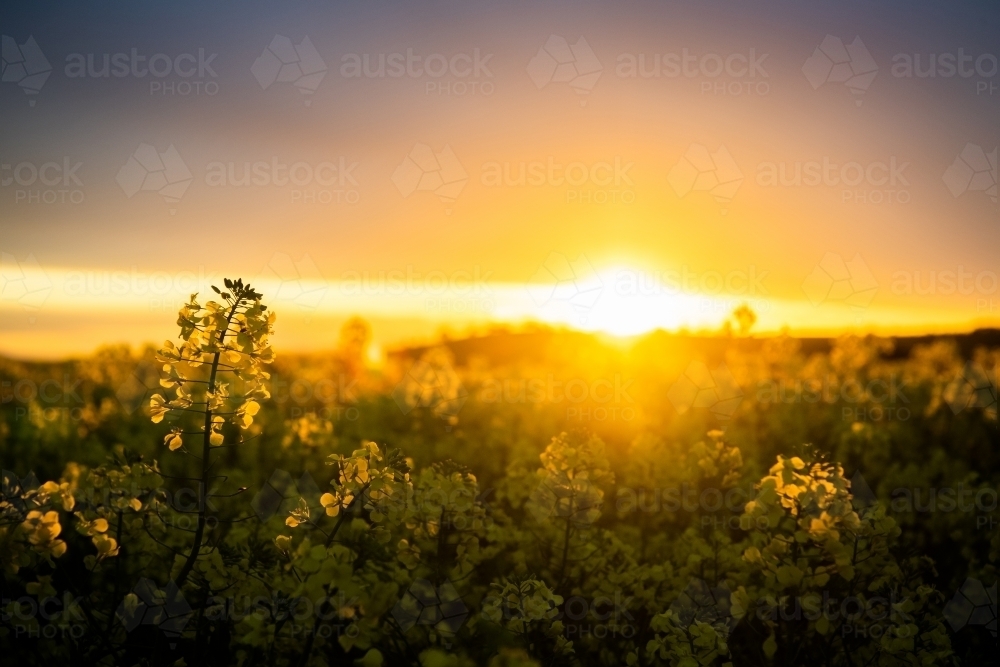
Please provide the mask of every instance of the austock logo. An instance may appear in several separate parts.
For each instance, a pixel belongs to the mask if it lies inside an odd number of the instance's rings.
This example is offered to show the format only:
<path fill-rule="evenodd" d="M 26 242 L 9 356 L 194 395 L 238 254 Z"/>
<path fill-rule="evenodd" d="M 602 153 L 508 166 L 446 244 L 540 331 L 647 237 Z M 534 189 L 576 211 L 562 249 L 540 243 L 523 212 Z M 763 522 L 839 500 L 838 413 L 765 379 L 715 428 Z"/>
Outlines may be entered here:
<path fill-rule="evenodd" d="M 35 100 L 31 97 L 38 95 L 52 71 L 51 65 L 42 52 L 33 36 L 29 36 L 25 42 L 19 45 L 13 36 L 3 35 L 0 39 L 0 46 L 2 46 L 2 73 L 0 77 L 3 83 L 13 83 L 18 85 L 29 98 L 29 106 L 35 106 Z"/>
<path fill-rule="evenodd" d="M 268 595 L 248 596 L 233 596 L 213 595 L 207 598 L 203 618 L 210 621 L 240 621 L 253 618 L 257 622 L 272 623 L 285 635 L 293 638 L 313 636 L 323 638 L 358 637 L 360 630 L 353 621 L 361 605 L 356 595 L 349 597 L 342 592 L 312 600 L 305 596 L 288 596 L 278 590 Z"/>
<path fill-rule="evenodd" d="M 575 44 L 570 45 L 564 37 L 552 34 L 527 65 L 527 73 L 539 90 L 551 83 L 566 83 L 580 95 L 589 94 L 595 86 L 603 70 L 603 66 L 584 37 L 580 37 Z M 581 106 L 586 104 L 586 100 L 581 100 Z"/>
<path fill-rule="evenodd" d="M 85 402 L 78 392 L 79 385 L 83 382 L 82 378 L 74 378 L 68 373 L 63 373 L 62 378 L 52 377 L 38 382 L 25 378 L 16 381 L 10 380 L 0 380 L 0 403 L 7 404 L 14 402 L 13 416 L 15 421 L 27 418 L 31 423 L 39 424 L 46 422 L 79 423 L 85 416 Z"/>
<path fill-rule="evenodd" d="M 954 487 L 897 487 L 888 492 L 889 496 L 887 503 L 882 503 L 867 482 L 859 469 L 850 479 L 850 487 L 853 507 L 859 513 L 877 507 L 884 507 L 887 512 L 902 514 L 952 513 L 957 512 L 975 515 L 977 529 L 994 528 L 997 520 L 993 514 L 997 508 L 997 489 L 987 486 L 967 486 L 961 482 Z"/>
<path fill-rule="evenodd" d="M 571 476 L 565 471 L 561 471 L 554 477 L 547 477 L 533 489 L 526 504 L 527 508 L 539 523 L 555 519 L 561 519 L 579 526 L 590 525 L 600 517 L 603 504 L 603 492 L 585 476 Z"/>
<path fill-rule="evenodd" d="M 450 205 L 454 203 L 468 181 L 468 174 L 449 145 L 445 145 L 440 152 L 436 152 L 427 144 L 418 143 L 395 169 L 391 178 L 401 195 L 406 198 L 418 191 L 429 191 L 437 195 L 441 202 L 449 206 L 445 212 L 451 213 Z"/>
<path fill-rule="evenodd" d="M 969 626 L 981 626 L 990 632 L 995 639 L 997 635 L 997 586 L 996 582 L 988 589 L 977 579 L 969 578 L 964 583 L 961 588 L 947 604 L 944 609 L 944 617 L 956 633 Z"/>
<path fill-rule="evenodd" d="M 828 632 L 834 630 L 842 637 L 854 636 L 859 638 L 868 637 L 877 639 L 890 633 L 898 637 L 910 637 L 916 630 L 913 617 L 905 611 L 909 606 L 907 598 L 899 599 L 893 590 L 887 596 L 873 595 L 851 595 L 841 598 L 831 594 L 828 589 L 796 596 L 785 596 L 777 599 L 769 596 L 754 600 L 755 614 L 760 620 L 773 622 L 782 621 L 810 621 L 826 627 Z"/>
<path fill-rule="evenodd" d="M 251 67 L 251 72 L 264 91 L 275 83 L 290 83 L 304 95 L 314 95 L 327 72 L 327 66 L 307 35 L 299 44 L 293 44 L 291 39 L 282 35 L 276 35 Z M 310 106 L 310 100 L 306 99 L 305 105 Z"/>
<path fill-rule="evenodd" d="M 968 79 L 978 76 L 976 83 L 976 95 L 993 95 L 997 90 L 996 83 L 990 80 L 998 74 L 998 59 L 993 53 L 982 53 L 978 55 L 967 54 L 963 48 L 959 48 L 956 53 L 949 52 L 941 53 L 899 53 L 893 56 L 891 72 L 892 76 L 898 78 L 952 78 L 957 76 L 963 79 Z"/>
<path fill-rule="evenodd" d="M 115 615 L 129 633 L 141 626 L 153 626 L 159 628 L 169 641 L 172 648 L 176 645 L 193 614 L 193 610 L 176 584 L 172 580 L 162 589 L 151 579 L 141 578 L 131 592 L 119 606 Z"/>
<path fill-rule="evenodd" d="M 714 369 L 710 369 L 703 361 L 691 361 L 681 376 L 673 383 L 668 392 L 667 397 L 679 414 L 683 414 L 692 408 L 706 408 L 719 419 L 730 419 L 742 401 L 744 393 L 729 369 L 723 362 Z"/>
<path fill-rule="evenodd" d="M 596 305 L 604 289 L 604 284 L 586 256 L 582 255 L 573 260 L 560 253 L 551 252 L 529 281 L 528 291 L 536 305 L 542 308 L 568 306 L 582 324 L 586 324 L 589 313 Z"/>
<path fill-rule="evenodd" d="M 878 505 L 879 500 L 862 474 L 858 469 L 850 479 L 850 489 L 852 497 L 852 505 L 856 511 L 861 511 Z"/>
<path fill-rule="evenodd" d="M 416 579 L 393 608 L 391 612 L 393 618 L 404 633 L 417 625 L 428 626 L 441 635 L 446 641 L 457 633 L 469 615 L 469 611 L 452 583 L 448 580 L 438 586 L 425 579 Z"/>
<path fill-rule="evenodd" d="M 856 36 L 854 40 L 846 45 L 840 38 L 828 34 L 803 65 L 802 70 L 814 90 L 828 83 L 840 83 L 845 85 L 856 98 L 855 103 L 859 108 L 862 104 L 861 97 L 870 86 L 878 71 L 878 66 L 859 36 Z"/>
<path fill-rule="evenodd" d="M 393 392 L 393 398 L 404 415 L 418 408 L 429 409 L 438 417 L 445 420 L 450 425 L 457 421 L 457 417 L 469 395 L 453 367 L 451 356 L 446 348 L 430 348 L 407 371 Z"/>
<path fill-rule="evenodd" d="M 557 596 L 528 605 L 516 595 L 503 598 L 492 592 L 483 599 L 483 617 L 495 623 L 505 620 L 516 620 L 526 625 L 543 619 L 560 623 L 564 627 L 563 636 L 568 639 L 588 637 L 600 639 L 615 637 L 629 638 L 634 637 L 638 630 L 631 607 L 635 596 L 624 596 L 622 589 L 616 587 L 613 593 L 602 594 L 589 598 L 579 595 L 565 597 Z"/>
<path fill-rule="evenodd" d="M 0 164 L 0 186 L 5 187 L 15 186 L 14 204 L 82 204 L 84 199 L 83 183 L 77 173 L 84 163 L 65 156 L 61 161 L 51 160 L 40 164 L 29 161 L 24 161 L 13 164 L 8 163 Z"/>
<path fill-rule="evenodd" d="M 762 187 L 840 187 L 843 203 L 856 203 L 871 204 L 894 203 L 906 204 L 910 202 L 910 182 L 905 173 L 911 163 L 898 160 L 896 156 L 890 156 L 888 161 L 873 161 L 865 163 L 850 161 L 842 164 L 832 161 L 828 155 L 821 160 L 797 161 L 793 163 L 781 162 L 763 162 L 757 165 L 755 183 Z"/>
<path fill-rule="evenodd" d="M 684 155 L 670 170 L 667 179 L 677 196 L 682 198 L 693 191 L 708 192 L 720 206 L 723 216 L 727 213 L 728 207 L 744 179 L 743 174 L 725 146 L 721 146 L 713 153 L 705 145 L 694 143 L 688 148 Z"/>
<path fill-rule="evenodd" d="M 164 152 L 159 152 L 153 145 L 142 143 L 128 159 L 116 175 L 116 181 L 129 199 L 141 192 L 156 192 L 169 204 L 177 204 L 184 195 L 194 177 L 172 143 Z M 176 212 L 176 208 L 170 208 L 171 215 Z"/>
<path fill-rule="evenodd" d="M 758 54 L 755 48 L 750 48 L 747 54 L 739 53 L 720 54 L 716 53 L 697 54 L 685 46 L 679 51 L 667 53 L 621 53 L 616 60 L 616 76 L 626 79 L 677 79 L 691 81 L 700 81 L 699 87 L 702 94 L 731 97 L 746 96 L 764 96 L 770 93 L 769 75 L 764 66 L 768 53 Z"/>
<path fill-rule="evenodd" d="M 944 173 L 942 178 L 952 195 L 956 198 L 968 192 L 984 192 L 995 205 L 998 200 L 997 184 L 998 180 L 998 151 L 995 147 L 988 155 L 981 146 L 968 142 L 963 149 Z"/>
<path fill-rule="evenodd" d="M 978 408 L 992 413 L 994 419 L 996 418 L 998 402 L 998 373 L 996 367 L 991 371 L 985 368 L 980 363 L 969 362 L 964 365 L 961 371 L 945 389 L 945 398 L 954 415 L 964 410 Z"/>
<path fill-rule="evenodd" d="M 87 616 L 80 604 L 82 598 L 73 596 L 68 590 L 60 596 L 52 589 L 49 576 L 42 576 L 39 582 L 28 584 L 28 590 L 38 594 L 26 595 L 11 600 L 5 596 L 0 601 L 0 616 L 6 633 L 13 629 L 13 639 L 79 640 L 87 633 Z M 41 591 L 47 588 L 50 595 L 43 595 Z"/>
<path fill-rule="evenodd" d="M 337 289 L 340 294 L 348 296 L 372 296 L 391 295 L 408 296 L 422 299 L 424 305 L 429 311 L 444 312 L 491 312 L 495 307 L 495 294 L 488 281 L 493 271 L 483 271 L 477 264 L 471 271 L 462 269 L 447 273 L 436 269 L 425 273 L 414 270 L 413 264 L 404 268 L 372 271 L 366 270 L 362 271 L 352 270 L 342 272 L 337 281 Z"/>
<path fill-rule="evenodd" d="M 800 378 L 782 378 L 762 379 L 757 382 L 756 401 L 761 404 L 808 405 L 813 404 L 840 405 L 843 421 L 857 422 L 906 421 L 912 416 L 908 405 L 910 401 L 903 391 L 906 387 L 905 379 L 895 373 L 860 379 L 853 377 L 841 378 L 831 372 L 822 377 Z"/>
<path fill-rule="evenodd" d="M 108 270 L 84 270 L 76 269 L 65 272 L 62 283 L 62 292 L 65 297 L 78 298 L 95 298 L 101 300 L 117 298 L 135 299 L 135 304 L 144 303 L 151 312 L 177 312 L 187 301 L 191 293 L 198 292 L 219 279 L 214 273 L 206 272 L 202 265 L 195 270 L 163 271 L 140 271 L 136 265 Z"/>
<path fill-rule="evenodd" d="M 484 163 L 481 169 L 480 184 L 486 187 L 566 187 L 566 203 L 621 203 L 632 204 L 635 200 L 634 182 L 628 172 L 634 167 L 634 162 L 626 161 L 617 155 L 613 160 L 588 163 L 577 161 L 566 163 L 556 162 L 552 155 L 545 160 L 520 161 L 516 163 L 493 161 Z"/>
<path fill-rule="evenodd" d="M 160 380 L 159 365 L 149 361 L 143 361 L 136 365 L 125 380 L 115 391 L 116 398 L 126 413 L 130 415 L 147 403 L 152 395 L 160 389 Z"/>
<path fill-rule="evenodd" d="M 32 498 L 26 498 L 39 488 L 40 484 L 35 474 L 30 472 L 22 478 L 15 472 L 8 470 L 1 470 L 0 475 L 0 515 L 5 521 L 11 518 L 22 521 L 27 512 L 38 505 Z"/>
<path fill-rule="evenodd" d="M 477 95 L 491 96 L 496 89 L 491 79 L 495 76 L 488 66 L 493 53 L 484 53 L 477 47 L 470 53 L 457 53 L 448 57 L 442 53 L 420 54 L 408 47 L 405 52 L 379 53 L 348 53 L 341 57 L 340 76 L 349 79 L 379 79 L 390 78 L 429 79 L 425 85 L 425 94 L 456 96 Z"/>
<path fill-rule="evenodd" d="M 840 302 L 857 309 L 864 309 L 871 303 L 880 285 L 859 253 L 846 263 L 841 255 L 827 252 L 803 283 L 801 288 L 814 307 L 826 302 Z"/>
<path fill-rule="evenodd" d="M 0 301 L 12 302 L 17 304 L 28 313 L 29 324 L 35 323 L 35 315 L 42 307 L 52 290 L 52 283 L 34 256 L 30 254 L 20 261 L 12 253 L 2 252 L 0 256 Z"/>
<path fill-rule="evenodd" d="M 308 472 L 304 472 L 297 481 L 286 470 L 276 469 L 251 500 L 251 505 L 258 518 L 263 522 L 270 520 L 273 516 L 286 517 L 290 511 L 296 507 L 300 498 L 305 498 L 310 507 L 319 508 L 320 490 L 312 477 Z"/>
<path fill-rule="evenodd" d="M 205 184 L 211 187 L 291 187 L 291 202 L 296 204 L 305 203 L 334 204 L 357 204 L 360 200 L 360 193 L 354 171 L 358 166 L 358 162 L 349 162 L 346 157 L 312 163 L 304 161 L 283 162 L 274 156 L 269 160 L 245 161 L 241 163 L 234 161 L 212 161 L 207 164 L 204 179 Z"/>
<path fill-rule="evenodd" d="M 323 301 L 329 289 L 329 285 L 320 272 L 310 255 L 306 254 L 296 261 L 289 254 L 278 252 L 271 256 L 268 262 L 258 275 L 255 283 L 263 283 L 272 287 L 272 299 L 277 302 L 286 303 L 306 312 L 315 311 Z"/>
<path fill-rule="evenodd" d="M 476 400 L 485 404 L 547 404 L 556 405 L 567 404 L 566 413 L 567 418 L 583 421 L 633 420 L 637 414 L 634 399 L 627 393 L 633 381 L 617 373 L 612 377 L 589 378 L 579 377 L 564 378 L 551 374 L 486 378 L 477 387 Z"/>
<path fill-rule="evenodd" d="M 734 618 L 731 611 L 731 594 L 724 582 L 715 588 L 701 579 L 691 578 L 681 594 L 670 606 L 669 610 L 674 613 L 683 629 L 699 623 L 710 625 L 723 639 L 727 638 L 738 623 L 738 619 Z"/>
<path fill-rule="evenodd" d="M 199 48 L 196 53 L 183 53 L 172 55 L 165 53 L 143 54 L 135 47 L 128 52 L 106 53 L 71 53 L 66 56 L 64 73 L 67 78 L 118 79 L 128 78 L 143 79 L 151 75 L 150 95 L 172 96 L 217 95 L 219 88 L 217 74 L 211 66 L 218 53 L 207 53 L 204 48 Z"/>
<path fill-rule="evenodd" d="M 565 629 L 564 635 L 568 639 L 590 637 L 600 639 L 617 637 L 628 638 L 633 637 L 638 630 L 634 623 L 635 619 L 630 610 L 630 606 L 633 600 L 632 596 L 624 596 L 621 588 L 616 588 L 613 595 L 599 595 L 590 599 L 577 595 L 567 597 L 558 607 L 555 619 L 561 622 Z"/>
<path fill-rule="evenodd" d="M 748 266 L 747 270 L 731 270 L 723 272 L 714 270 L 700 271 L 691 271 L 687 265 L 683 265 L 678 269 L 647 271 L 624 270 L 618 271 L 615 276 L 615 293 L 621 295 L 639 295 L 644 296 L 667 295 L 734 295 L 746 295 L 752 297 L 766 297 L 769 293 L 763 282 L 769 275 L 769 270 L 759 271 L 755 265 Z"/>

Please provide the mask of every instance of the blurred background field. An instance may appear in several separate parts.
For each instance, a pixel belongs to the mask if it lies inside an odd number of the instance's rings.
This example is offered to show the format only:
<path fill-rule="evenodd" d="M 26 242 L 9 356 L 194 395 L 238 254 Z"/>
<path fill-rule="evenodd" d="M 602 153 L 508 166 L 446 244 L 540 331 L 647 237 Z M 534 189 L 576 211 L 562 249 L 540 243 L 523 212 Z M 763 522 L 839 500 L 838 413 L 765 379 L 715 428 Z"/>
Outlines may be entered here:
<path fill-rule="evenodd" d="M 705 517 L 663 506 L 664 498 L 642 494 L 699 483 L 685 463 L 707 432 L 719 432 L 742 456 L 735 473 L 749 499 L 778 456 L 840 463 L 859 508 L 882 504 L 902 529 L 898 549 L 901 554 L 931 559 L 935 566 L 929 582 L 944 593 L 934 613 L 942 615 L 946 598 L 970 579 L 996 581 L 998 456 L 996 376 L 1000 354 L 1000 330 L 980 330 L 968 335 L 903 338 L 852 337 L 800 339 L 785 336 L 756 338 L 734 325 L 718 336 L 695 337 L 658 332 L 626 341 L 607 336 L 538 327 L 392 350 L 378 366 L 371 363 L 369 325 L 356 317 L 342 327 L 335 349 L 323 353 L 278 355 L 267 383 L 270 391 L 243 444 L 220 452 L 226 507 L 239 514 L 259 508 L 261 491 L 276 484 L 290 497 L 326 489 L 332 471 L 323 463 L 330 454 L 349 454 L 367 440 L 402 450 L 415 470 L 448 460 L 475 475 L 485 511 L 517 516 L 511 484 L 538 466 L 539 457 L 554 436 L 564 432 L 594 434 L 604 442 L 613 482 L 605 481 L 599 524 L 628 544 L 638 562 L 671 562 L 670 544 Z M 58 480 L 69 462 L 94 467 L 123 447 L 149 460 L 160 459 L 164 475 L 183 475 L 192 465 L 182 457 L 165 456 L 162 426 L 149 421 L 149 397 L 160 390 L 160 368 L 151 349 L 113 346 L 65 363 L 0 360 L 0 458 L 16 475 Z M 985 627 L 952 628 L 955 651 L 975 664 L 990 641 Z M 745 509 L 743 503 L 707 513 L 715 523 L 731 521 Z M 636 512 L 622 504 L 638 492 L 652 510 Z M 488 561 L 478 565 L 484 577 L 498 566 Z M 284 500 L 276 510 L 280 520 L 292 507 Z M 294 485 L 315 481 L 312 491 Z M 280 521 L 259 528 L 269 533 Z M 681 591 L 662 592 L 667 600 Z"/>

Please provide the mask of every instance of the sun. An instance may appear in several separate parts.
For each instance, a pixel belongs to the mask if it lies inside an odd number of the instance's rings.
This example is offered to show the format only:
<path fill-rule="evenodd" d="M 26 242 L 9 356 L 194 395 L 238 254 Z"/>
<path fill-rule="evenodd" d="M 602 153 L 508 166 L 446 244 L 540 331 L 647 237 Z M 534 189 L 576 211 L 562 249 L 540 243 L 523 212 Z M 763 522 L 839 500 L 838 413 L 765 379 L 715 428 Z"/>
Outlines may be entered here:
<path fill-rule="evenodd" d="M 580 293 L 594 293 L 594 297 L 576 306 L 570 315 L 563 323 L 574 328 L 624 337 L 640 335 L 659 329 L 672 330 L 687 328 L 692 330 L 717 329 L 730 312 L 721 298 L 695 293 L 682 293 L 656 280 L 650 273 L 631 265 L 622 264 L 602 269 L 589 279 L 575 285 Z"/>

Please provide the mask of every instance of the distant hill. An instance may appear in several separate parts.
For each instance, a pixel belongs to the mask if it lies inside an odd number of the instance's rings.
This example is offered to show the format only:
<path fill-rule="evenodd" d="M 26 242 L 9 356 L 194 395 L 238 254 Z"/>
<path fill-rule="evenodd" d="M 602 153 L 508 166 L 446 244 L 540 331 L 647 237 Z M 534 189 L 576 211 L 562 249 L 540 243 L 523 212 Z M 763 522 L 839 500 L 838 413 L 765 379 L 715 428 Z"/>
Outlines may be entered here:
<path fill-rule="evenodd" d="M 687 357 L 696 352 L 707 359 L 721 358 L 727 349 L 735 345 L 746 351 L 758 350 L 767 337 L 747 338 L 678 334 L 656 331 L 623 343 L 604 335 L 566 330 L 543 330 L 524 333 L 503 332 L 461 339 L 444 341 L 439 344 L 451 350 L 456 365 L 465 366 L 473 358 L 483 359 L 491 365 L 503 365 L 518 362 L 543 362 L 555 353 L 561 356 L 575 352 L 581 356 L 586 355 L 588 348 L 600 348 L 604 354 L 617 349 L 624 356 L 640 353 L 678 354 Z M 1000 347 L 1000 329 L 982 329 L 964 334 L 893 337 L 894 349 L 885 357 L 895 359 L 907 358 L 915 347 L 943 340 L 953 340 L 963 358 L 969 358 L 974 350 L 981 347 L 993 348 Z M 798 337 L 802 352 L 808 355 L 829 352 L 836 339 L 831 337 Z M 397 349 L 389 353 L 390 360 L 403 361 L 416 359 L 433 346 L 423 345 Z"/>

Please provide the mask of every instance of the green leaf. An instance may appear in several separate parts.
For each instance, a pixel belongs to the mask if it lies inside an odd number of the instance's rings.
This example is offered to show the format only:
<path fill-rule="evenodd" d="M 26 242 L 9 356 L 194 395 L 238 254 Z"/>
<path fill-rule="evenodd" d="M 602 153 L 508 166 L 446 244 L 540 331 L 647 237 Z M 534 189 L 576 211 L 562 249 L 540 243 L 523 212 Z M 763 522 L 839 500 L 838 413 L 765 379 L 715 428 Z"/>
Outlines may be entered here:
<path fill-rule="evenodd" d="M 770 635 L 764 642 L 762 647 L 765 654 L 769 659 L 773 657 L 777 651 L 777 644 L 774 635 Z"/>
<path fill-rule="evenodd" d="M 363 667 L 381 667 L 383 664 L 383 657 L 380 651 L 376 649 L 370 649 L 360 661 L 360 665 Z"/>

